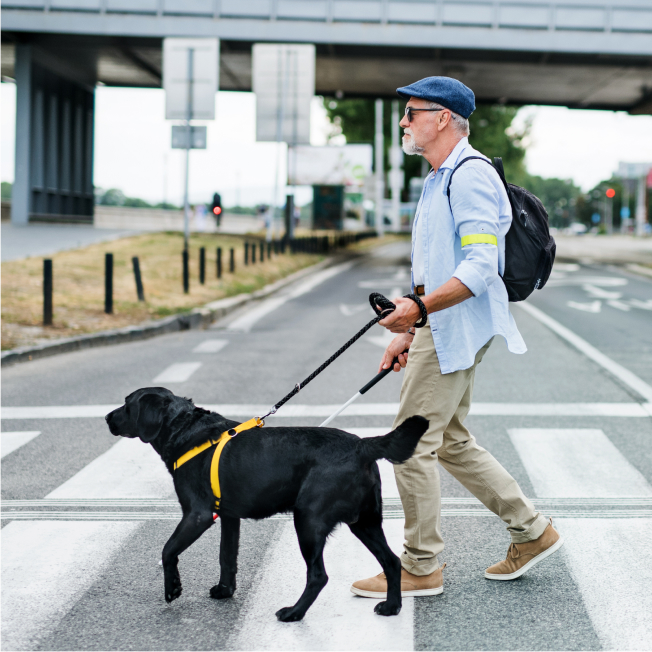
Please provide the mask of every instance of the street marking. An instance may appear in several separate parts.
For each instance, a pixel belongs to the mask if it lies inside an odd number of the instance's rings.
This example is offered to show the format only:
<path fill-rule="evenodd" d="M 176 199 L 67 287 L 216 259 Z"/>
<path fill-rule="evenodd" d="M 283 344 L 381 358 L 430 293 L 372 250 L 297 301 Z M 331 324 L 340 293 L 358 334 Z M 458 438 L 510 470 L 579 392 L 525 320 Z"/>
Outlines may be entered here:
<path fill-rule="evenodd" d="M 202 362 L 187 362 L 185 363 L 175 363 L 171 365 L 153 379 L 152 383 L 179 383 L 187 381 L 192 375 L 198 369 L 202 366 Z"/>
<path fill-rule="evenodd" d="M 2 615 L 3 649 L 37 649 L 38 640 L 52 631 L 84 592 L 95 582 L 115 554 L 138 526 L 138 522 L 103 523 L 91 522 L 68 523 L 47 521 L 9 523 L 2 531 Z M 145 496 L 157 497 L 168 496 L 173 490 L 172 481 L 161 460 L 151 447 L 138 439 L 120 439 L 114 446 L 48 495 L 47 499 L 111 498 Z"/>
<path fill-rule="evenodd" d="M 471 416 L 537 416 L 552 417 L 565 416 L 584 417 L 649 418 L 652 414 L 652 403 L 479 403 L 472 403 L 470 412 Z M 120 404 L 69 406 L 44 406 L 2 407 L 2 420 L 54 419 L 65 418 L 103 418 L 106 414 L 119 407 Z M 302 404 L 287 404 L 267 419 L 289 418 L 328 417 L 340 407 L 342 403 L 336 404 L 306 405 Z M 266 413 L 271 407 L 267 404 L 205 404 L 197 403 L 199 407 L 230 417 L 245 417 L 249 418 L 253 415 Z M 357 403 L 351 405 L 342 416 L 394 416 L 398 413 L 399 403 Z"/>
<path fill-rule="evenodd" d="M 399 495 L 394 472 L 393 465 L 385 459 L 377 460 L 381 477 L 382 491 L 382 496 L 384 501 L 389 498 L 393 498 L 398 499 Z M 391 432 L 391 427 L 382 428 L 364 427 L 358 427 L 354 428 L 346 428 L 345 430 L 362 438 L 367 437 L 383 436 Z"/>
<path fill-rule="evenodd" d="M 632 466 L 606 435 L 600 429 L 550 429 L 529 428 L 508 430 L 509 436 L 521 458 L 538 495 L 565 497 L 601 497 L 652 496 L 652 488 L 638 470 Z"/>
<path fill-rule="evenodd" d="M 652 387 L 633 373 L 604 354 L 585 340 L 542 311 L 527 302 L 522 302 L 518 305 L 529 314 L 566 340 L 575 347 L 643 397 L 647 402 L 652 402 Z"/>
<path fill-rule="evenodd" d="M 352 316 L 366 309 L 371 313 L 375 316 L 375 314 L 368 303 L 363 304 L 340 304 L 340 310 L 343 315 L 348 316 Z"/>
<path fill-rule="evenodd" d="M 623 650 L 652 649 L 652 553 L 649 542 L 652 537 L 652 518 L 616 521 L 608 518 L 563 518 L 555 521 L 566 542 L 562 551 L 570 571 L 580 590 L 585 606 L 604 649 Z M 529 474 L 536 493 L 580 497 L 610 494 L 614 496 L 652 496 L 652 488 L 641 475 L 622 455 L 600 430 L 523 430 L 508 431 Z"/>
<path fill-rule="evenodd" d="M 252 592 L 246 597 L 245 614 L 233 649 L 258 650 L 413 650 L 414 598 L 404 598 L 401 612 L 397 617 L 386 618 L 377 616 L 373 610 L 378 601 L 354 596 L 350 591 L 351 584 L 356 580 L 379 574 L 381 569 L 374 557 L 354 536 L 347 526 L 339 526 L 325 544 L 324 561 L 329 580 L 301 623 L 288 625 L 277 621 L 274 614 L 277 609 L 295 604 L 305 587 L 305 564 L 301 555 L 293 524 L 288 522 L 281 531 Z M 402 549 L 403 524 L 400 519 L 383 522 L 383 528 L 390 547 L 398 554 Z"/>
<path fill-rule="evenodd" d="M 628 279 L 617 277 L 591 276 L 572 276 L 574 277 L 555 278 L 551 278 L 546 285 L 555 287 L 566 286 L 574 286 L 578 285 L 582 286 L 586 285 L 608 287 L 620 287 L 628 284 Z"/>
<path fill-rule="evenodd" d="M 579 310 L 591 313 L 599 313 L 601 310 L 601 306 L 602 304 L 600 300 L 597 300 L 592 302 L 586 303 L 581 303 L 573 301 L 568 301 L 566 306 Z"/>
<path fill-rule="evenodd" d="M 212 339 L 208 339 L 210 340 L 205 340 L 195 347 L 192 351 L 194 353 L 214 353 L 218 352 L 226 346 L 229 342 L 228 340 Z"/>
<path fill-rule="evenodd" d="M 282 295 L 265 300 L 261 303 L 230 323 L 227 328 L 230 331 L 234 331 L 249 332 L 254 325 L 261 319 L 281 306 L 288 301 L 299 297 L 309 292 L 317 286 L 329 279 L 351 268 L 355 262 L 350 261 L 326 269 L 312 275 L 306 280 Z"/>
<path fill-rule="evenodd" d="M 629 312 L 631 309 L 630 305 L 621 301 L 615 300 L 609 300 L 608 302 L 607 300 L 607 305 L 625 312 Z"/>
<path fill-rule="evenodd" d="M 11 522 L 2 531 L 2 648 L 14 650 L 34 650 L 38 648 L 39 641 L 53 631 L 61 620 L 80 598 L 96 581 L 123 544 L 124 540 L 140 526 L 138 522 L 37 522 Z"/>
<path fill-rule="evenodd" d="M 644 302 L 638 299 L 630 299 L 630 304 L 634 307 L 645 310 L 652 311 L 652 298 Z"/>
<path fill-rule="evenodd" d="M 579 587 L 586 608 L 604 650 L 652 650 L 652 555 L 649 543 L 652 532 L 652 518 L 633 520 L 625 520 L 564 518 L 554 522 L 565 538 L 565 544 L 562 550 L 573 578 Z"/>
<path fill-rule="evenodd" d="M 396 336 L 396 334 L 392 333 L 384 328 L 382 335 L 376 336 L 367 336 L 364 340 L 379 347 L 385 350 L 392 341 Z"/>
<path fill-rule="evenodd" d="M 596 298 L 601 299 L 619 299 L 623 296 L 621 292 L 611 292 L 591 284 L 584 284 L 582 287 L 587 293 Z"/>
<path fill-rule="evenodd" d="M 41 431 L 24 431 L 20 432 L 2 432 L 0 438 L 0 458 L 3 458 L 7 455 L 16 450 L 36 437 L 41 434 Z"/>

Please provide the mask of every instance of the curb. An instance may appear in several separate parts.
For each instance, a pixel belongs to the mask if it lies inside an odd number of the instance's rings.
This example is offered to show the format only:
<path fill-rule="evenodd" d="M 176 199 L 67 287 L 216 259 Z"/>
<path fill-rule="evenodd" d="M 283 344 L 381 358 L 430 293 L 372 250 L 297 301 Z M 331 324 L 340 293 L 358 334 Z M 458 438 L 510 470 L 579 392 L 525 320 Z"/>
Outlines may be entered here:
<path fill-rule="evenodd" d="M 209 303 L 186 314 L 178 314 L 163 319 L 132 326 L 69 338 L 62 339 L 49 343 L 14 349 L 2 352 L 0 366 L 3 367 L 69 352 L 142 340 L 173 332 L 206 328 L 216 321 L 247 304 L 265 298 L 296 281 L 346 258 L 356 258 L 357 254 L 327 258 L 316 264 L 298 271 L 252 293 L 238 295 Z"/>

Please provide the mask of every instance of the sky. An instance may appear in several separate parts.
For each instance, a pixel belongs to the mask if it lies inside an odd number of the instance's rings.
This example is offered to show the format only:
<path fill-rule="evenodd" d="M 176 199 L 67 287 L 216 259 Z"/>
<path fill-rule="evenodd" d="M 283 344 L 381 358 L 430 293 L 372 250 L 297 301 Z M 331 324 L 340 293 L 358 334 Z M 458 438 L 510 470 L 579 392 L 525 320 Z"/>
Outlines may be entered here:
<path fill-rule="evenodd" d="M 153 203 L 164 201 L 182 204 L 185 152 L 170 148 L 172 122 L 164 119 L 164 90 L 97 87 L 96 92 L 96 117 L 94 171 L 94 185 L 105 189 L 118 187 L 128 196 L 141 198 Z M 515 127 L 530 119 L 532 125 L 526 160 L 528 171 L 534 175 L 571 179 L 585 191 L 612 175 L 620 161 L 637 162 L 652 161 L 652 116 L 631 116 L 623 112 L 594 111 L 538 106 L 525 106 L 516 114 Z M 216 120 L 204 123 L 208 126 L 208 146 L 206 150 L 193 150 L 190 155 L 190 174 L 189 191 L 191 203 L 210 202 L 213 192 L 220 192 L 225 206 L 273 203 L 276 192 L 281 204 L 286 190 L 284 186 L 286 149 L 283 144 L 255 142 L 255 96 L 251 93 L 220 91 L 216 96 Z M 1 181 L 14 181 L 15 85 L 2 82 L 0 90 Z M 326 144 L 329 125 L 319 97 L 313 100 L 311 122 L 311 145 Z M 311 200 L 311 188 L 299 188 L 296 194 L 297 203 L 303 204 Z"/>

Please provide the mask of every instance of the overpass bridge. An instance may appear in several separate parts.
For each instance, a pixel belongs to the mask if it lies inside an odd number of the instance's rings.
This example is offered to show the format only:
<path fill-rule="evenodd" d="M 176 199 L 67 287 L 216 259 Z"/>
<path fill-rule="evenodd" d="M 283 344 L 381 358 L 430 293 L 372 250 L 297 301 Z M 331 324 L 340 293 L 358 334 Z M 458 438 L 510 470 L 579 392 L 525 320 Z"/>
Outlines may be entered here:
<path fill-rule="evenodd" d="M 16 79 L 18 90 L 15 220 L 62 215 L 92 217 L 92 132 L 93 90 L 95 85 L 161 87 L 162 39 L 167 36 L 208 36 L 221 38 L 220 90 L 251 90 L 251 45 L 256 42 L 303 42 L 316 44 L 316 93 L 362 97 L 395 97 L 395 88 L 427 75 L 447 75 L 460 79 L 474 90 L 479 102 L 532 103 L 652 114 L 652 0 L 2 0 L 2 76 Z"/>

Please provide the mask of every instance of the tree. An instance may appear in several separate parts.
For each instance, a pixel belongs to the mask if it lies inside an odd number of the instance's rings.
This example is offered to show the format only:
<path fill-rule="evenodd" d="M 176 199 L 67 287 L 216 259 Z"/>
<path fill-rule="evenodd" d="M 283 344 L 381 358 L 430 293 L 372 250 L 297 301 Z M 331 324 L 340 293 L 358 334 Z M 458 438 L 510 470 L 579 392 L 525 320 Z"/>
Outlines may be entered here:
<path fill-rule="evenodd" d="M 471 143 L 474 147 L 489 157 L 502 156 L 508 181 L 523 186 L 528 177 L 523 160 L 526 152 L 523 140 L 529 132 L 529 123 L 520 131 L 516 131 L 512 125 L 513 120 L 520 106 L 480 105 L 470 117 Z M 333 126 L 329 139 L 332 140 L 343 134 L 347 143 L 373 143 L 375 130 L 375 111 L 373 99 L 350 99 L 338 100 L 329 96 L 323 100 L 327 115 Z M 410 178 L 421 176 L 422 160 L 420 156 L 404 156 L 405 183 L 403 195 L 406 199 Z M 384 100 L 385 170 L 388 166 L 388 152 L 391 136 L 391 101 Z"/>

